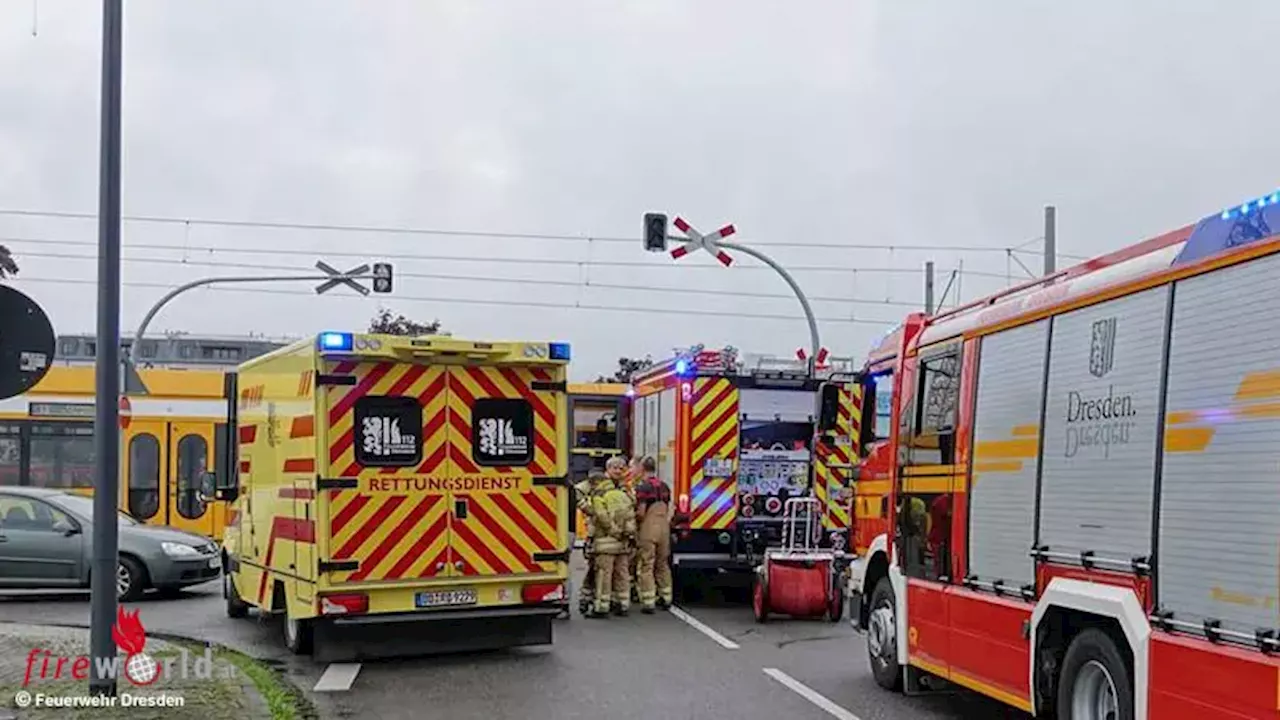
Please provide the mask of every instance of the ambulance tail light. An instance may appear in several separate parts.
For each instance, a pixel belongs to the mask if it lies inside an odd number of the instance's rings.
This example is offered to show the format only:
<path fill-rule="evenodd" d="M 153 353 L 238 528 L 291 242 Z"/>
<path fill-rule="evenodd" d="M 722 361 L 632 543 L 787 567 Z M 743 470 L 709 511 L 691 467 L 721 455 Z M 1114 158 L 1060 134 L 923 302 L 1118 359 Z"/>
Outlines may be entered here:
<path fill-rule="evenodd" d="M 564 584 L 559 583 L 544 583 L 527 585 L 522 588 L 522 601 L 526 604 L 534 604 L 565 600 Z"/>
<path fill-rule="evenodd" d="M 320 605 L 320 614 L 328 616 L 335 615 L 350 615 L 367 613 L 369 608 L 369 600 L 367 594 L 357 593 L 339 594 L 321 596 L 319 601 Z"/>

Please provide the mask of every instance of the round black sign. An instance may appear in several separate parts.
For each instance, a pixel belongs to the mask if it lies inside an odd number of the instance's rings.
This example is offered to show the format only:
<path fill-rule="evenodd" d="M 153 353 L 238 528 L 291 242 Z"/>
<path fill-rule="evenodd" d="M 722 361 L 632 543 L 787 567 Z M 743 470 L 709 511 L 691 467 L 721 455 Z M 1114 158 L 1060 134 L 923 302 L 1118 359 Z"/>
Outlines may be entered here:
<path fill-rule="evenodd" d="M 45 376 L 54 361 L 55 335 L 47 315 L 34 300 L 19 291 L 5 285 L 0 285 L 0 399 L 15 397 L 28 391 Z"/>

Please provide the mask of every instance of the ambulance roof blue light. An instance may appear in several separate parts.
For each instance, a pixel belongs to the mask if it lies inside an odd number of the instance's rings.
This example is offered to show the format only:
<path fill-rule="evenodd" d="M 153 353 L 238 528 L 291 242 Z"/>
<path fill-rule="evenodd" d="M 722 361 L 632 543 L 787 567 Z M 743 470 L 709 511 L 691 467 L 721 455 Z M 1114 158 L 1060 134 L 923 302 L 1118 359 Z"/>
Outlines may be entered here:
<path fill-rule="evenodd" d="M 1230 220 L 1237 212 L 1242 215 L 1246 215 L 1253 210 L 1259 210 L 1269 205 L 1280 204 L 1280 190 L 1267 195 L 1262 196 L 1254 200 L 1247 201 L 1237 207 L 1231 207 L 1223 210 L 1220 216 L 1222 220 Z"/>
<path fill-rule="evenodd" d="M 353 347 L 353 334 L 349 333 L 331 332 L 325 332 L 320 334 L 319 339 L 319 345 L 321 350 L 330 351 L 350 351 Z"/>
<path fill-rule="evenodd" d="M 549 358 L 555 360 L 563 360 L 567 361 L 571 359 L 571 346 L 567 343 L 549 343 Z"/>

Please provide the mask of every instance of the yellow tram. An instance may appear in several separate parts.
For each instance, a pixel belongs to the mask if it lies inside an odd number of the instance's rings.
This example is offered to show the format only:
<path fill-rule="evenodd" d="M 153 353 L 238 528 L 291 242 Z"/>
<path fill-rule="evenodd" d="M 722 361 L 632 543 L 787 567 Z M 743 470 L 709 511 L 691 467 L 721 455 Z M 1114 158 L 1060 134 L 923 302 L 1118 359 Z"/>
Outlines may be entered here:
<path fill-rule="evenodd" d="M 227 408 L 220 369 L 140 369 L 139 374 L 150 393 L 129 398 L 133 409 L 127 426 L 122 432 L 120 508 L 143 522 L 170 526 L 220 539 L 227 512 L 224 504 L 205 500 L 200 493 L 201 476 L 209 470 L 224 478 L 223 448 L 227 438 Z M 28 394 L 0 401 L 0 485 L 24 485 L 54 488 L 85 495 L 94 494 L 94 368 L 90 366 L 55 366 Z"/>

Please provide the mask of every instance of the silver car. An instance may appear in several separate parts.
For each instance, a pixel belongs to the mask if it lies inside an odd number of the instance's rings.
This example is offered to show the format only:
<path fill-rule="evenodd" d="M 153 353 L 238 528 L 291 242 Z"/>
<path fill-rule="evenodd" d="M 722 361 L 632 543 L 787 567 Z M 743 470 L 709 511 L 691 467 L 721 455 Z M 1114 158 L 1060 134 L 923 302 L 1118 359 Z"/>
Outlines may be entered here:
<path fill-rule="evenodd" d="M 56 490 L 24 487 L 0 487 L 0 588 L 48 589 L 53 588 L 88 588 L 92 561 L 93 499 Z M 221 559 L 216 544 L 205 537 L 161 526 L 144 525 L 124 513 L 118 513 L 119 559 L 116 576 L 118 595 L 121 600 L 135 600 L 152 587 L 165 595 L 175 594 L 182 588 L 215 579 L 221 574 Z"/>

